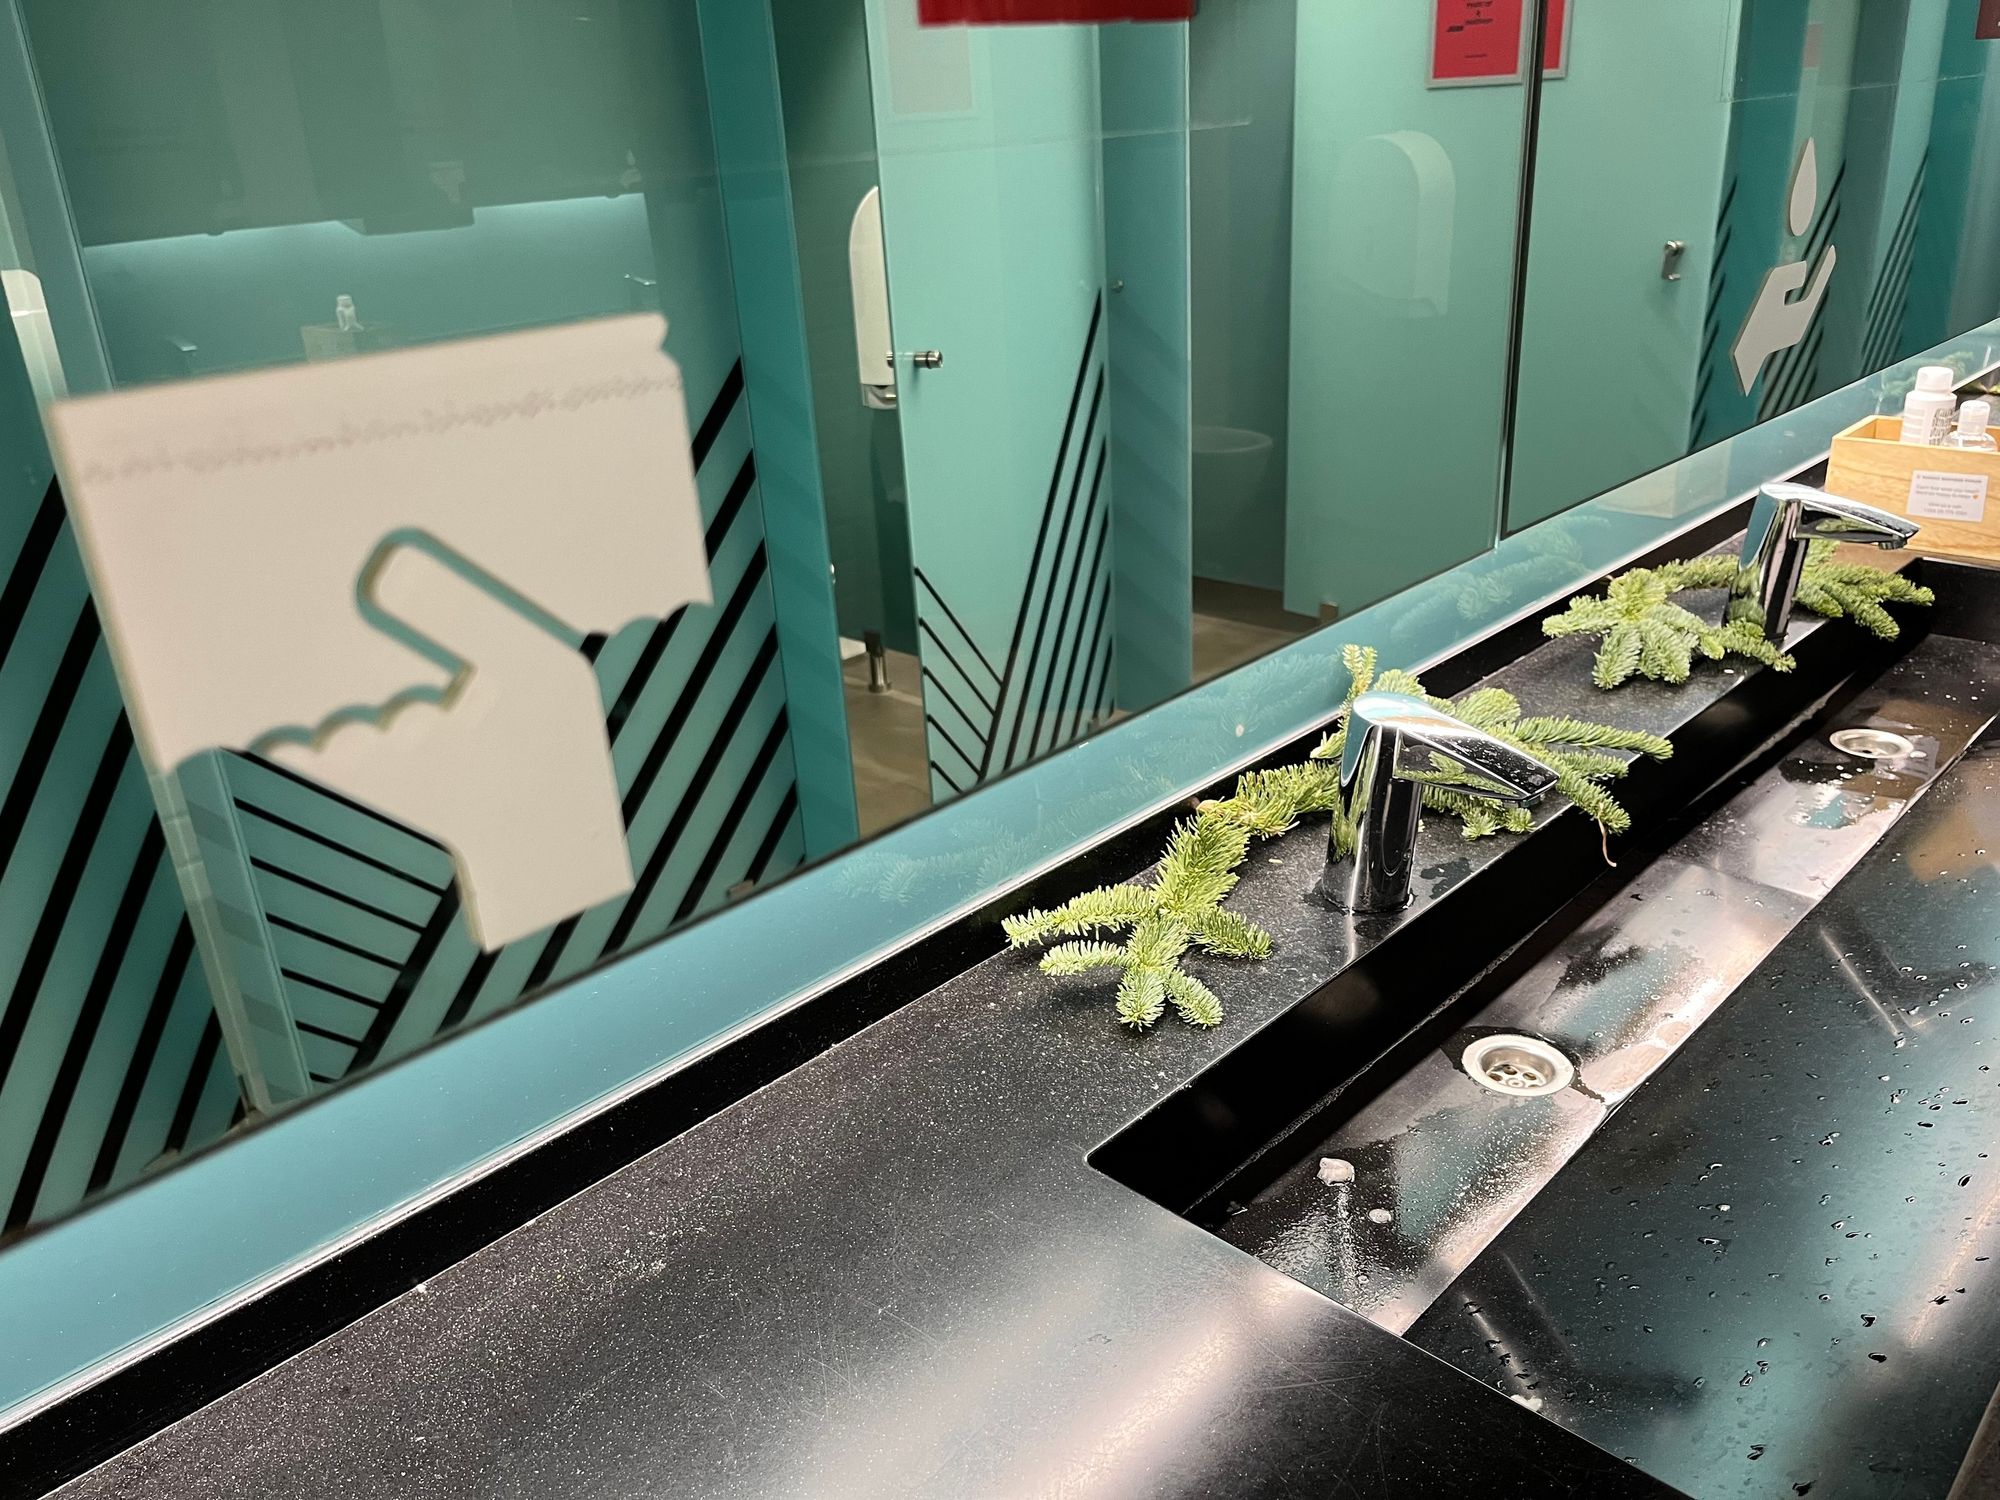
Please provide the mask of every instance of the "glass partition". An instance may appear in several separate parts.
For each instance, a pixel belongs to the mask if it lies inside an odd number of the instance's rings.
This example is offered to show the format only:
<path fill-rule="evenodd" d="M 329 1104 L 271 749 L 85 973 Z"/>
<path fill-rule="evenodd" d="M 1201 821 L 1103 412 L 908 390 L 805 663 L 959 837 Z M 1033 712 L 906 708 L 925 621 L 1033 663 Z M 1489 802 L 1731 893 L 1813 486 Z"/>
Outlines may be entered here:
<path fill-rule="evenodd" d="M 2000 258 L 1989 226 L 2000 159 L 2000 99 L 1992 22 L 1977 0 L 1877 4 L 1870 0 L 1693 0 L 1666 7 L 1572 0 L 1571 67 L 1544 84 L 1537 139 L 1507 527 L 1524 527 L 1635 476 L 1783 412 L 2000 313 Z"/>
<path fill-rule="evenodd" d="M 1824 447 L 1833 427 L 1896 403 L 1913 352 L 1991 366 L 1979 7 L 1892 6 L 1900 30 L 1833 0 L 1457 7 L 1206 0 L 1186 23 L 924 27 L 914 0 L 367 0 L 251 6 L 0 0 L 0 278 L 17 337 L 0 349 L 0 942 L 13 959 L 0 1040 L 0 1292 L 25 1317 L 0 1350 L 0 1408 L 46 1396 L 101 1356 L 142 1345 L 641 1087 L 1322 721 L 1340 702 L 1339 647 L 1362 640 L 1413 666 L 1565 591 Z M 478 586 L 587 666 L 630 886 L 489 946 L 469 919 L 477 888 L 452 842 L 257 740 L 149 764 L 111 648 L 39 416 L 65 394 L 257 390 L 201 379 L 334 369 L 378 395 L 406 357 L 468 338 L 657 313 L 684 390 L 685 452 L 710 599 L 612 631 L 575 630 L 508 577 Z M 1780 266 L 1803 266 L 1807 297 L 1759 323 L 1756 288 Z M 80 1308 L 53 1291 L 79 1269 L 122 1294 Z M 501 777 L 502 744 L 432 776 Z M 579 453 L 559 513 L 609 470 Z M 1799 323 L 1742 391 L 1738 360 Z M 519 813 L 546 789 L 500 778 L 495 799 Z M 347 560 L 362 605 L 373 556 Z M 26 1235 L 119 1187 L 94 1213 Z"/>

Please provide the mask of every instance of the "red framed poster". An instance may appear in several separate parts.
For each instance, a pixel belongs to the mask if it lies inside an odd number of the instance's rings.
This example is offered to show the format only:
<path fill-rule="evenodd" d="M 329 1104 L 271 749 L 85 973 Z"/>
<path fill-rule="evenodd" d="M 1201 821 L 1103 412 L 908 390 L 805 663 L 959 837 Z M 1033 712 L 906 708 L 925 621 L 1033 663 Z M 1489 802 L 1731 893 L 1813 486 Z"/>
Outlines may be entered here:
<path fill-rule="evenodd" d="M 1094 23 L 1121 21 L 1184 21 L 1193 18 L 1197 0 L 918 0 L 918 15 L 920 25 Z"/>
<path fill-rule="evenodd" d="M 2000 39 L 2000 0 L 1980 0 L 1976 22 L 1976 36 L 1980 39 Z"/>
<path fill-rule="evenodd" d="M 1527 0 L 1434 0 L 1430 87 L 1447 87 L 1518 83 L 1522 76 L 1521 55 L 1525 42 Z M 1566 75 L 1571 11 L 1568 0 L 1549 0 L 1543 56 L 1544 77 L 1560 78 Z"/>

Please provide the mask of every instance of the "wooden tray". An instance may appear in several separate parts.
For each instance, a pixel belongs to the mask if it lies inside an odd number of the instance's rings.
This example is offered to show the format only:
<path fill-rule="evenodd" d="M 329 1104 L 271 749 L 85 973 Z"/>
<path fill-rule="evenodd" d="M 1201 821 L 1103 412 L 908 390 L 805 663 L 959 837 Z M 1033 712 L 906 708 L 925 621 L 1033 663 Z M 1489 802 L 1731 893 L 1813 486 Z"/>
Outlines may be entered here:
<path fill-rule="evenodd" d="M 1826 485 L 1829 492 L 1881 507 L 1918 522 L 1922 529 L 1910 547 L 1919 553 L 2000 562 L 2000 454 L 1898 442 L 1902 422 L 1899 417 L 1877 415 L 1861 422 L 1834 438 Z"/>

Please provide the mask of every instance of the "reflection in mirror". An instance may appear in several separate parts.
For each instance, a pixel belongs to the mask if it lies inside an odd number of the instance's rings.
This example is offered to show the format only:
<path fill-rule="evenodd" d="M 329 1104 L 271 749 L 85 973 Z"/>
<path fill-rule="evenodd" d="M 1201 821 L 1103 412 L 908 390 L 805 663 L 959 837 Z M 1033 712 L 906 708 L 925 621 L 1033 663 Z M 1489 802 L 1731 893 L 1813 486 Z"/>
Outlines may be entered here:
<path fill-rule="evenodd" d="M 2000 166 L 2000 109 L 1989 24 L 1976 0 L 1874 5 L 1863 0 L 1692 0 L 1665 7 L 1573 0 L 1571 69 L 1546 84 L 1541 98 L 1507 526 L 1516 530 L 1984 322 L 2000 310 L 2000 261 L 1988 230 Z"/>
<path fill-rule="evenodd" d="M 0 1023 L 0 1201 L 15 1232 L 480 1020 L 1312 631 L 1490 552 L 1505 516 L 1516 527 L 1985 317 L 1998 301 L 1983 248 L 1989 83 L 1973 4 L 1876 8 L 1830 0 L 1696 0 L 1666 8 L 1578 0 L 1440 24 L 1469 7 L 1204 0 L 1191 23 L 921 27 L 915 0 L 597 0 L 237 5 L 225 26 L 194 1 L 19 0 L 28 51 L 0 67 L 40 85 L 0 142 L 0 278 L 17 338 L 0 346 L 0 422 L 18 465 L 0 496 L 0 720 L 15 727 L 0 796 L 1 932 L 16 974 Z M 167 766 L 142 764 L 38 417 L 55 398 L 286 369 L 382 372 L 424 345 L 656 313 L 679 379 L 710 601 L 564 641 L 593 677 L 631 888 L 488 949 L 439 833 L 243 744 Z M 1502 598 L 1564 587 L 1610 523 L 1586 514 L 1417 621 L 1426 640 Z M 1127 767 L 1075 795 L 1112 822 L 1159 792 Z M 999 882 L 1024 831 L 1000 827 L 975 859 Z M 473 550 L 442 549 L 462 578 L 491 573 Z M 732 1025 L 772 999 L 728 996 Z"/>
<path fill-rule="evenodd" d="M 769 0 L 768 8 L 651 1 L 239 7 L 225 27 L 192 3 L 20 0 L 39 108 L 10 116 L 0 179 L 0 271 L 18 339 L 4 353 L 9 440 L 36 455 L 26 490 L 9 496 L 7 720 L 21 727 L 1 819 L 19 973 L 0 1033 L 0 1198 L 16 1231 L 583 973 L 588 968 L 1484 550 L 1493 542 L 1524 111 L 1518 31 L 1451 54 L 1424 7 L 1301 6 L 1294 0 L 1207 0 L 1192 24 L 920 27 L 915 0 Z M 399 350 L 634 313 L 662 313 L 679 378 L 711 600 L 599 633 L 549 613 L 594 675 L 631 889 L 489 948 L 444 833 L 253 739 L 164 767 L 141 762 L 69 521 L 42 454 L 38 402 L 296 367 L 352 370 L 378 410 Z M 435 554 L 516 614 L 537 601 L 471 546 Z M 1443 369 L 1457 376 L 1449 442 L 1398 416 Z M 15 192 L 16 162 L 40 162 L 45 193 Z"/>

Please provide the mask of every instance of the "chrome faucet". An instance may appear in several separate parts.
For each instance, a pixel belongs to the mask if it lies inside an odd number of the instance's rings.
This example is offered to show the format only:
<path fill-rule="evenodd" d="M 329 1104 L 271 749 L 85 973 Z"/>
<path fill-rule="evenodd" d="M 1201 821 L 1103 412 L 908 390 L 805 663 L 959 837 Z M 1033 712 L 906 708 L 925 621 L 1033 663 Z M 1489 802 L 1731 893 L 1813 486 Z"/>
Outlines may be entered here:
<path fill-rule="evenodd" d="M 1423 786 L 1396 774 L 1405 745 L 1426 749 L 1479 778 L 1480 785 L 1465 788 L 1487 798 L 1533 806 L 1556 784 L 1556 773 L 1543 761 L 1458 719 L 1417 697 L 1370 691 L 1357 697 L 1350 710 L 1340 769 L 1341 805 L 1334 816 L 1354 833 L 1352 860 L 1342 863 L 1338 851 L 1338 828 L 1330 835 L 1327 861 L 1316 893 L 1339 909 L 1363 915 L 1401 910 L 1411 899 L 1414 855 Z"/>
<path fill-rule="evenodd" d="M 1781 647 L 1789 624 L 1810 542 L 1817 540 L 1869 544 L 1888 550 L 1901 549 L 1921 528 L 1903 517 L 1799 483 L 1779 482 L 1763 485 L 1753 506 L 1725 619 L 1758 623 L 1769 639 Z"/>

